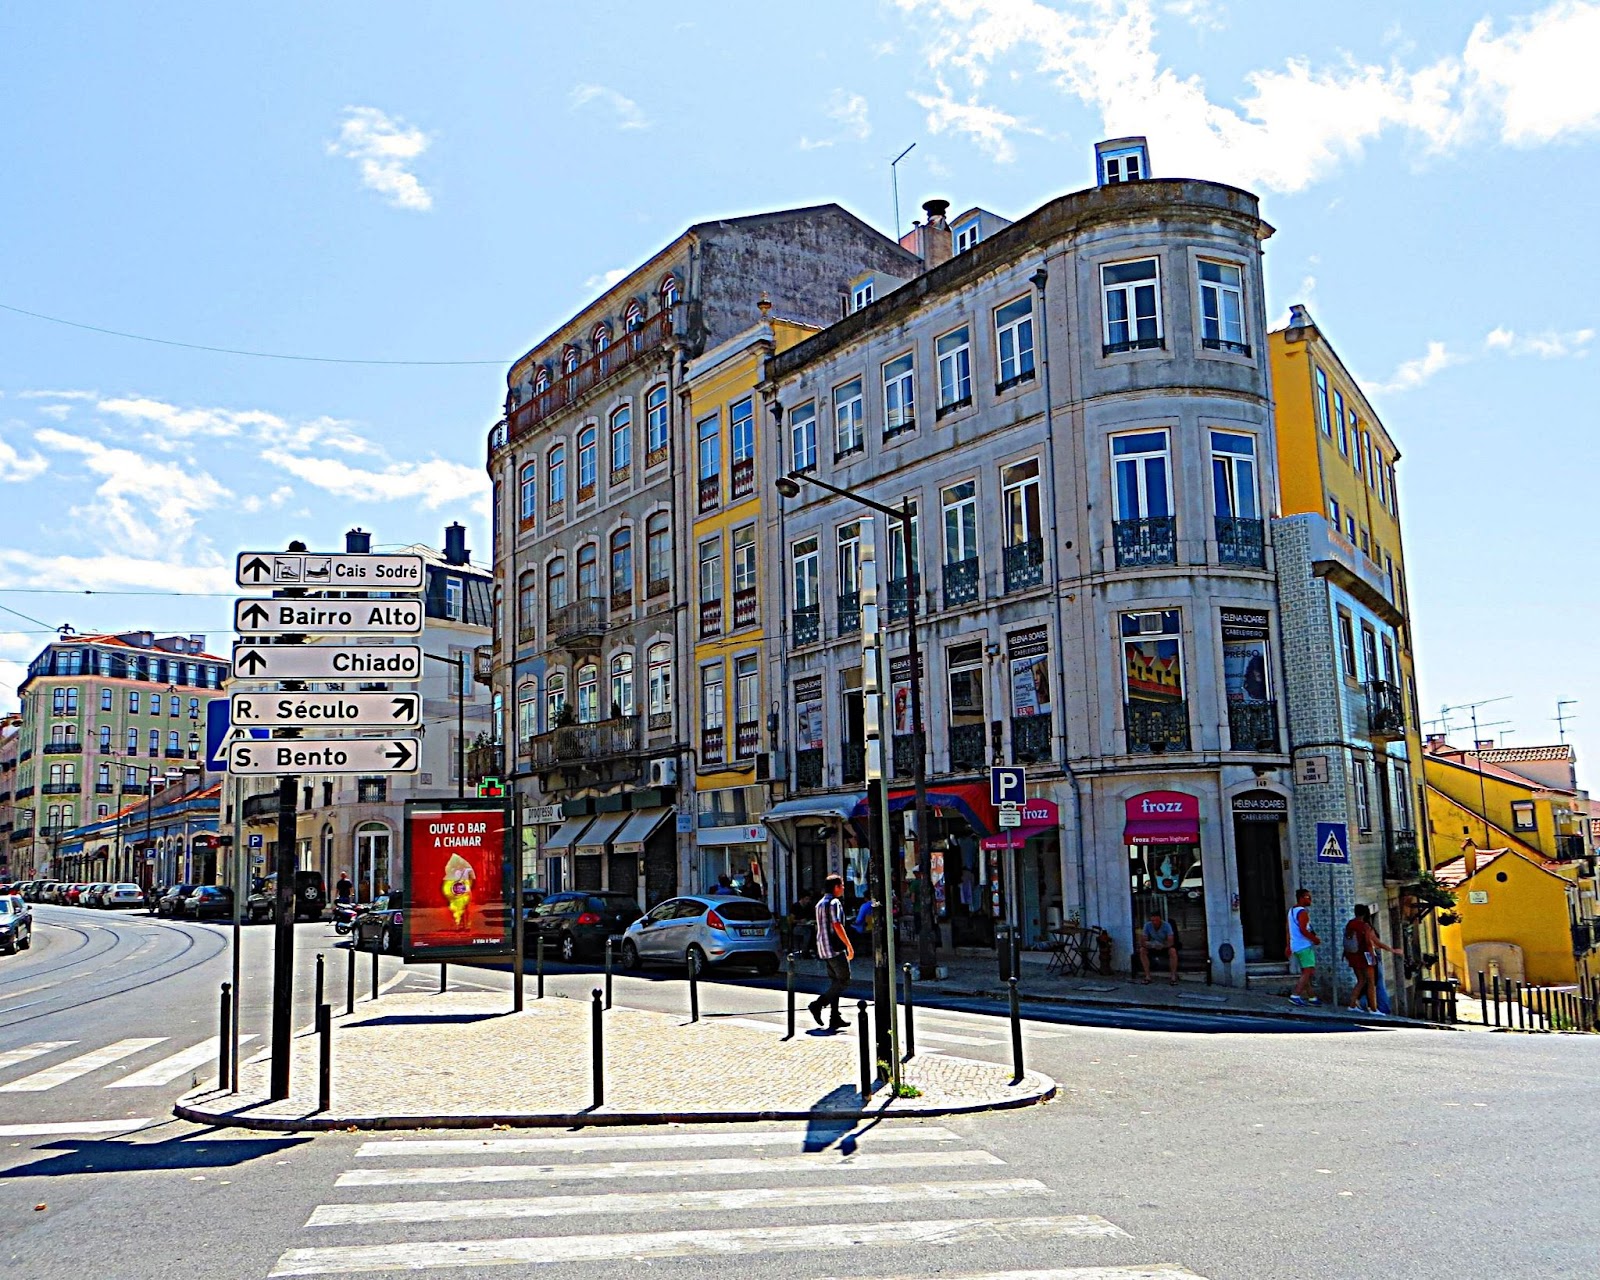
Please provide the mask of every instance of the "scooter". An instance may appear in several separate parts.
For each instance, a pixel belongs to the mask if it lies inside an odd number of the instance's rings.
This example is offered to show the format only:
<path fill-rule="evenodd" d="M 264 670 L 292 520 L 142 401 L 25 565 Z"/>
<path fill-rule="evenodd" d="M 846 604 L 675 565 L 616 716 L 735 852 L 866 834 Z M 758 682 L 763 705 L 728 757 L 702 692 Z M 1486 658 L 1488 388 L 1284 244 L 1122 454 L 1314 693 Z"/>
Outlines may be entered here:
<path fill-rule="evenodd" d="M 341 936 L 348 935 L 352 930 L 355 919 L 360 909 L 356 904 L 335 902 L 332 906 L 332 918 L 336 933 Z"/>

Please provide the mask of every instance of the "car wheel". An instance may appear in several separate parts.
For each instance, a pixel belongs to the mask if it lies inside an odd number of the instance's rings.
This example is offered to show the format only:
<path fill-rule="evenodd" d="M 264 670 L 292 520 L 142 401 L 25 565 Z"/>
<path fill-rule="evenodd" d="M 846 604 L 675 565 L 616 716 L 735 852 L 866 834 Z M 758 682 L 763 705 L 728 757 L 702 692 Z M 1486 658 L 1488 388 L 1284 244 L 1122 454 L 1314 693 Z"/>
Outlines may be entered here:
<path fill-rule="evenodd" d="M 560 939 L 559 948 L 560 957 L 563 962 L 572 963 L 577 960 L 577 947 L 575 938 L 569 933 L 563 933 Z"/>
<path fill-rule="evenodd" d="M 686 964 L 689 971 L 697 977 L 703 975 L 707 966 L 707 959 L 703 950 L 697 945 L 691 945 L 686 951 Z"/>
<path fill-rule="evenodd" d="M 775 975 L 779 970 L 779 963 L 776 957 L 764 955 L 757 958 L 755 966 L 756 971 L 760 976 L 769 977 Z"/>
<path fill-rule="evenodd" d="M 31 950 L 31 930 L 18 944 L 21 950 Z"/>
<path fill-rule="evenodd" d="M 20 942 L 14 941 L 10 941 L 6 943 L 3 953 L 1 951 L 0 954 L 11 955 L 15 954 L 20 946 Z"/>
<path fill-rule="evenodd" d="M 380 949 L 386 953 L 392 953 L 395 951 L 393 930 L 391 926 L 385 926 L 382 931 L 380 939 Z"/>
<path fill-rule="evenodd" d="M 641 965 L 641 960 L 636 946 L 632 939 L 625 939 L 622 946 L 621 960 L 623 969 L 628 971 L 637 970 Z"/>

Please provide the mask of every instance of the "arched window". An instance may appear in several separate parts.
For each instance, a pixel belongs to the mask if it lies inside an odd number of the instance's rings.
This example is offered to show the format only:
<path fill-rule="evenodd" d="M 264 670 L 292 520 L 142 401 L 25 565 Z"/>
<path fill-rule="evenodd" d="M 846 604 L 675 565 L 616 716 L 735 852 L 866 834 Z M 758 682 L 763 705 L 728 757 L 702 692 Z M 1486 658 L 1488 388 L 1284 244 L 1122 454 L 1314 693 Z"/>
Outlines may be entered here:
<path fill-rule="evenodd" d="M 538 733 L 537 718 L 538 694 L 538 681 L 534 679 L 521 685 L 518 690 L 517 709 L 517 739 L 520 749 L 526 750 L 527 741 Z"/>
<path fill-rule="evenodd" d="M 624 315 L 624 327 L 626 332 L 633 332 L 642 327 L 645 317 L 644 309 L 637 299 L 629 302 Z"/>
<path fill-rule="evenodd" d="M 592 424 L 579 430 L 577 441 L 577 501 L 582 502 L 591 500 L 596 496 L 597 484 L 597 430 Z"/>
<path fill-rule="evenodd" d="M 646 525 L 647 580 L 646 591 L 651 597 L 669 590 L 671 578 L 671 538 L 669 516 L 663 511 L 649 516 Z"/>
<path fill-rule="evenodd" d="M 103 763 L 98 766 L 96 787 L 98 791 L 109 791 L 111 786 L 111 765 Z"/>
<path fill-rule="evenodd" d="M 672 700 L 672 678 L 670 646 L 663 641 L 650 646 L 647 655 L 648 708 L 651 728 L 665 728 L 671 726 Z"/>
<path fill-rule="evenodd" d="M 667 457 L 669 425 L 668 392 L 664 384 L 650 389 L 646 396 L 647 419 L 647 466 L 655 466 L 665 461 Z"/>
<path fill-rule="evenodd" d="M 546 682 L 546 730 L 554 730 L 561 721 L 563 712 L 567 704 L 567 689 L 565 672 L 557 671 L 549 675 Z"/>
<path fill-rule="evenodd" d="M 659 293 L 662 309 L 671 308 L 679 299 L 679 285 L 675 275 L 670 274 L 665 277 L 660 286 Z"/>
<path fill-rule="evenodd" d="M 519 519 L 525 522 L 534 520 L 536 512 L 536 464 L 530 460 L 521 467 L 519 475 Z"/>
<path fill-rule="evenodd" d="M 549 562 L 546 571 L 546 590 L 547 608 L 551 618 L 568 603 L 566 566 L 564 557 L 557 557 Z"/>
<path fill-rule="evenodd" d="M 614 483 L 626 477 L 631 468 L 631 408 L 625 404 L 611 414 L 609 426 L 609 441 L 611 478 Z"/>
<path fill-rule="evenodd" d="M 563 374 L 570 374 L 575 372 L 580 362 L 580 353 L 575 346 L 568 345 L 563 351 L 561 359 L 561 367 Z"/>
<path fill-rule="evenodd" d="M 634 699 L 634 659 L 631 653 L 624 652 L 614 655 L 610 662 L 610 713 L 612 718 L 630 718 L 635 714 Z"/>
<path fill-rule="evenodd" d="M 578 599 L 590 599 L 599 596 L 597 545 L 589 542 L 580 548 L 577 555 Z"/>
<path fill-rule="evenodd" d="M 611 330 L 609 324 L 602 322 L 596 324 L 591 334 L 591 341 L 594 351 L 598 353 L 603 351 L 611 345 Z"/>
<path fill-rule="evenodd" d="M 107 725 L 101 725 L 99 731 L 99 750 L 103 752 L 109 752 L 111 748 L 111 727 Z"/>
<path fill-rule="evenodd" d="M 358 826 L 355 833 L 355 879 L 358 897 L 364 894 L 367 902 L 390 888 L 390 860 L 391 838 L 389 830 L 380 823 L 370 822 Z"/>
<path fill-rule="evenodd" d="M 550 373 L 548 368 L 541 366 L 534 375 L 533 390 L 536 395 L 547 390 L 550 384 Z"/>
<path fill-rule="evenodd" d="M 599 694 L 598 667 L 592 662 L 579 666 L 577 674 L 577 719 L 580 724 L 595 723 L 600 718 L 598 698 Z"/>
<path fill-rule="evenodd" d="M 626 607 L 632 604 L 634 579 L 632 536 L 631 529 L 624 527 L 614 532 L 611 537 L 609 566 L 611 603 L 614 608 Z"/>
<path fill-rule="evenodd" d="M 532 639 L 534 634 L 538 588 L 537 574 L 532 571 L 521 573 L 518 583 L 518 619 L 519 639 Z"/>
<path fill-rule="evenodd" d="M 128 755 L 136 754 L 138 750 L 138 732 L 137 728 L 128 728 L 126 732 L 125 743 L 125 750 Z"/>
<path fill-rule="evenodd" d="M 559 443 L 551 447 L 547 457 L 547 501 L 552 511 L 559 512 L 564 503 L 566 491 L 566 461 L 564 444 Z"/>

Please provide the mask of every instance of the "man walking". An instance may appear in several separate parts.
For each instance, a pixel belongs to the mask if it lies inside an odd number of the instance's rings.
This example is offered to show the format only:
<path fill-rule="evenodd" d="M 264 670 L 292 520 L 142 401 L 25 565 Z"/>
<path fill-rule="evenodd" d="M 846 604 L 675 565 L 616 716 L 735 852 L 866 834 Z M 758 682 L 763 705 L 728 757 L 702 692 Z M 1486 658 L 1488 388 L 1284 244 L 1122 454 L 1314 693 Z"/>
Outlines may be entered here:
<path fill-rule="evenodd" d="M 815 1023 L 822 1025 L 822 1008 L 832 1008 L 827 1030 L 834 1031 L 843 1030 L 848 1025 L 840 1014 L 839 1000 L 850 980 L 850 965 L 854 952 L 844 922 L 842 899 L 844 887 L 842 877 L 831 873 L 825 879 L 824 892 L 815 909 L 816 935 L 816 951 L 827 967 L 830 983 L 826 991 L 808 1006 Z"/>
<path fill-rule="evenodd" d="M 1320 945 L 1320 939 L 1310 926 L 1309 907 L 1313 896 L 1308 889 L 1299 888 L 1296 895 L 1296 904 L 1288 913 L 1288 937 L 1287 954 L 1292 966 L 1298 970 L 1299 975 L 1297 983 L 1289 998 L 1296 1005 L 1320 1005 L 1321 1001 L 1312 991 L 1316 960 L 1315 947 Z"/>

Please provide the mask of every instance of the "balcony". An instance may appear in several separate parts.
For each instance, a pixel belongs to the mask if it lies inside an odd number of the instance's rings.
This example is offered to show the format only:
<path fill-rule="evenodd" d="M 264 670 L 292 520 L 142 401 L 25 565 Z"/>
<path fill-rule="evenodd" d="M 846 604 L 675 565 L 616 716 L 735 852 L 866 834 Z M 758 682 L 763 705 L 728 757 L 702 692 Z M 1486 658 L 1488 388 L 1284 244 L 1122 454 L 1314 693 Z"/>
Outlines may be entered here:
<path fill-rule="evenodd" d="M 951 726 L 949 730 L 949 745 L 950 767 L 953 772 L 982 769 L 988 765 L 986 742 L 986 726 L 980 723 Z"/>
<path fill-rule="evenodd" d="M 918 737 L 915 733 L 893 734 L 892 751 L 893 777 L 908 778 L 914 776 L 918 749 Z"/>
<path fill-rule="evenodd" d="M 78 782 L 48 783 L 44 784 L 38 789 L 41 795 L 76 795 L 80 790 Z"/>
<path fill-rule="evenodd" d="M 890 622 L 905 621 L 909 616 L 916 596 L 921 590 L 920 574 L 913 573 L 909 579 L 903 577 L 891 579 L 888 584 L 887 605 L 887 615 Z"/>
<path fill-rule="evenodd" d="M 701 764 L 721 764 L 725 762 L 725 731 L 722 725 L 701 727 L 700 758 Z"/>
<path fill-rule="evenodd" d="M 21 801 L 32 797 L 35 794 L 33 786 L 20 786 L 16 788 L 15 795 L 16 800 Z"/>
<path fill-rule="evenodd" d="M 1053 716 L 1049 714 L 1013 717 L 1011 721 L 1012 746 L 1011 751 L 1013 763 L 1020 764 L 1039 762 L 1048 762 L 1051 758 L 1051 747 Z"/>
<path fill-rule="evenodd" d="M 758 752 L 760 741 L 760 725 L 758 721 L 745 721 L 736 723 L 735 738 L 735 747 L 736 757 L 740 759 L 749 759 Z"/>
<path fill-rule="evenodd" d="M 1164 350 L 1166 346 L 1164 338 L 1160 337 L 1134 339 L 1122 342 L 1102 344 L 1102 357 L 1135 351 L 1152 350 Z"/>
<path fill-rule="evenodd" d="M 1044 577 L 1043 537 L 1007 545 L 1003 553 L 1004 590 L 1008 593 L 1024 590 L 1042 585 Z"/>
<path fill-rule="evenodd" d="M 1202 337 L 1202 347 L 1207 350 L 1220 351 L 1249 358 L 1252 354 L 1251 344 L 1212 337 Z"/>
<path fill-rule="evenodd" d="M 556 645 L 573 653 L 598 651 L 606 629 L 606 605 L 600 597 L 591 596 L 581 598 L 553 611 L 550 618 L 549 631 Z"/>
<path fill-rule="evenodd" d="M 113 793 L 114 789 L 114 784 L 107 782 L 97 782 L 94 787 L 95 793 L 108 795 Z"/>
<path fill-rule="evenodd" d="M 1265 568 L 1264 523 L 1259 519 L 1217 516 L 1215 526 L 1219 564 L 1259 568 Z"/>
<path fill-rule="evenodd" d="M 35 834 L 34 829 L 30 827 L 24 827 L 12 831 L 9 838 L 11 843 L 19 843 L 32 840 Z"/>
<path fill-rule="evenodd" d="M 43 755 L 81 754 L 83 749 L 82 741 L 78 740 L 47 742 L 41 749 Z"/>
<path fill-rule="evenodd" d="M 755 467 L 753 458 L 734 459 L 731 469 L 732 498 L 737 500 L 753 492 L 755 485 Z"/>
<path fill-rule="evenodd" d="M 34 754 L 33 750 L 29 748 L 20 751 L 19 758 L 19 763 L 24 763 L 31 759 Z"/>
<path fill-rule="evenodd" d="M 388 797 L 388 778 L 360 778 L 357 782 L 357 802 L 363 804 L 375 804 L 387 802 Z"/>
<path fill-rule="evenodd" d="M 490 452 L 523 436 L 539 423 L 575 403 L 588 393 L 669 340 L 672 334 L 672 312 L 664 309 L 645 321 L 639 328 L 621 335 L 612 345 L 581 363 L 571 372 L 560 376 L 545 390 L 531 396 L 527 402 L 511 410 L 506 430 L 498 426 L 489 434 Z"/>
<path fill-rule="evenodd" d="M 866 775 L 866 749 L 864 743 L 846 740 L 841 746 L 841 779 L 844 785 L 861 785 L 865 783 Z"/>
<path fill-rule="evenodd" d="M 798 646 L 818 643 L 821 639 L 820 606 L 816 605 L 796 607 L 791 616 L 791 627 L 794 644 Z"/>
<path fill-rule="evenodd" d="M 504 750 L 500 745 L 488 743 L 471 746 L 466 755 L 467 778 L 469 785 L 475 785 L 487 778 L 502 779 L 505 775 L 505 765 Z"/>
<path fill-rule="evenodd" d="M 699 634 L 702 638 L 720 635 L 723 628 L 723 601 L 718 598 L 714 600 L 702 600 L 699 605 Z"/>
<path fill-rule="evenodd" d="M 1189 725 L 1186 701 L 1160 702 L 1142 700 L 1125 702 L 1125 720 L 1129 752 L 1163 752 L 1167 750 L 1187 750 L 1189 746 Z"/>
<path fill-rule="evenodd" d="M 542 769 L 608 760 L 636 754 L 640 746 L 639 723 L 637 717 L 620 717 L 591 723 L 565 726 L 530 739 L 530 756 L 533 768 Z"/>
<path fill-rule="evenodd" d="M 241 807 L 241 818 L 246 823 L 264 823 L 277 820 L 279 812 L 279 798 L 275 792 L 246 796 Z"/>
<path fill-rule="evenodd" d="M 1229 702 L 1228 707 L 1230 743 L 1232 750 L 1275 752 L 1279 750 L 1279 740 L 1275 701 L 1259 702 Z"/>
<path fill-rule="evenodd" d="M 943 567 L 943 602 L 946 609 L 975 602 L 979 597 L 980 566 L 978 558 L 974 556 L 959 561 L 947 562 Z"/>
<path fill-rule="evenodd" d="M 837 598 L 837 623 L 836 634 L 841 637 L 850 634 L 858 633 L 861 628 L 860 593 L 853 591 L 839 594 Z"/>
<path fill-rule="evenodd" d="M 1175 518 L 1170 516 L 1113 521 L 1113 532 L 1116 567 L 1123 568 L 1176 564 Z"/>
<path fill-rule="evenodd" d="M 38 828 L 39 835 L 44 838 L 52 838 L 60 836 L 70 829 L 67 824 L 59 822 L 57 823 L 47 823 Z"/>
<path fill-rule="evenodd" d="M 806 749 L 795 752 L 795 787 L 801 789 L 816 789 L 823 785 L 823 764 L 824 752 L 820 749 Z"/>
<path fill-rule="evenodd" d="M 719 505 L 721 490 L 721 483 L 720 474 L 701 477 L 698 482 L 698 511 L 702 513 L 713 510 Z"/>
<path fill-rule="evenodd" d="M 1575 957 L 1585 957 L 1596 944 L 1596 930 L 1592 921 L 1579 921 L 1571 924 L 1572 951 Z"/>
<path fill-rule="evenodd" d="M 1368 680 L 1365 685 L 1368 722 L 1368 737 L 1375 741 L 1399 739 L 1405 737 L 1405 722 L 1401 692 L 1395 684 L 1382 680 Z"/>
<path fill-rule="evenodd" d="M 1416 832 L 1408 829 L 1393 829 L 1387 835 L 1384 866 L 1384 880 L 1405 883 L 1417 880 L 1423 872 L 1419 845 Z"/>
<path fill-rule="evenodd" d="M 755 624 L 758 619 L 758 595 L 754 588 L 740 589 L 736 587 L 733 597 L 733 616 L 735 629 Z"/>
<path fill-rule="evenodd" d="M 187 755 L 182 747 L 176 748 L 169 747 L 164 749 L 163 754 L 165 759 L 183 760 Z"/>
<path fill-rule="evenodd" d="M 142 795 L 150 793 L 148 784 L 141 782 L 130 782 L 124 781 L 119 786 L 119 794 L 124 795 Z"/>

